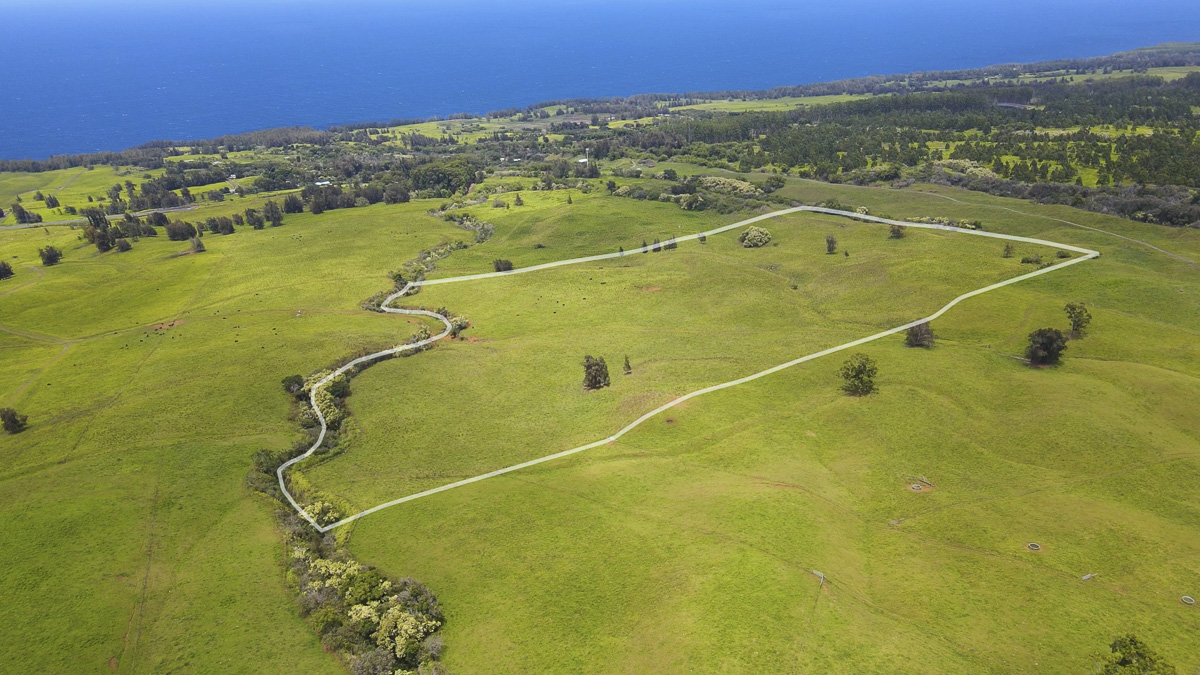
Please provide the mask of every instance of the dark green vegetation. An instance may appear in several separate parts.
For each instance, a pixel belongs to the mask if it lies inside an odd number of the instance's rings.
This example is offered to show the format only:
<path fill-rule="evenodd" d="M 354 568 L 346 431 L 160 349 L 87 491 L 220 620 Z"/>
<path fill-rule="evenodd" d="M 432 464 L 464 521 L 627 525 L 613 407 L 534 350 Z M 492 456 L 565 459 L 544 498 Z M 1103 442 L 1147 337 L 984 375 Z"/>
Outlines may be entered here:
<path fill-rule="evenodd" d="M 1098 60 L 890 78 L 741 95 L 736 116 L 705 95 L 563 102 L 481 118 L 273 131 L 188 143 L 155 143 L 124 153 L 5 165 L 0 194 L 42 224 L 0 234 L 0 255 L 16 274 L 0 286 L 0 402 L 25 429 L 0 445 L 0 576 L 6 589 L 0 671 L 338 672 L 335 650 L 363 668 L 431 667 L 440 655 L 452 672 L 610 671 L 1073 672 L 1173 662 L 1186 673 L 1200 666 L 1200 615 L 1178 597 L 1194 595 L 1200 554 L 1200 276 L 1200 237 L 1194 215 L 1195 79 L 1195 50 L 1181 47 Z M 841 353 L 682 403 L 607 446 L 384 510 L 320 537 L 280 504 L 273 469 L 307 445 L 312 418 L 297 401 L 322 368 L 438 330 L 436 321 L 364 312 L 406 281 L 511 269 L 598 252 L 628 251 L 617 260 L 426 288 L 400 302 L 447 315 L 456 336 L 419 355 L 380 363 L 329 389 L 335 432 L 317 455 L 289 475 L 320 523 L 401 496 L 597 440 L 677 396 L 925 316 L 959 294 L 1058 262 L 1066 251 L 949 232 L 902 229 L 813 214 L 772 219 L 766 245 L 747 248 L 735 232 L 679 243 L 676 238 L 795 202 L 1084 245 L 1104 256 L 967 300 L 937 320 L 937 347 L 927 326 L 859 347 L 852 397 L 841 390 Z M 1069 348 L 1051 369 L 1024 364 L 1029 334 L 1038 331 Z M 171 203 L 191 211 L 139 214 Z"/>

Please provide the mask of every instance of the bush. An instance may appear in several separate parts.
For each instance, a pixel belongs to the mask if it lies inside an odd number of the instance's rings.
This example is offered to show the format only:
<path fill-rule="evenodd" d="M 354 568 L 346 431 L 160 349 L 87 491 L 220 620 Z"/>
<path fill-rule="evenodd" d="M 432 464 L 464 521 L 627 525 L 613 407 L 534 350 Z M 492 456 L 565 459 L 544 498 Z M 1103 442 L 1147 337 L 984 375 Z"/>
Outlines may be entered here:
<path fill-rule="evenodd" d="M 1015 251 L 1015 246 L 1010 242 L 1005 244 L 1002 255 L 1003 258 L 1011 258 Z"/>
<path fill-rule="evenodd" d="M 1036 365 L 1051 364 L 1058 362 L 1062 353 L 1066 348 L 1066 339 L 1059 330 L 1052 328 L 1041 328 L 1029 334 L 1029 344 L 1026 350 L 1026 356 L 1031 363 Z"/>
<path fill-rule="evenodd" d="M 583 385 L 585 390 L 594 390 L 609 386 L 610 382 L 607 366 L 603 358 L 596 359 L 586 354 L 584 364 L 585 372 L 585 376 Z"/>
<path fill-rule="evenodd" d="M 892 224 L 889 229 L 889 238 L 894 239 L 900 239 L 904 237 L 906 228 L 904 226 L 896 224 Z"/>
<path fill-rule="evenodd" d="M 514 269 L 512 262 L 504 259 L 495 259 L 493 262 L 494 270 L 497 272 L 501 272 L 510 271 Z"/>
<path fill-rule="evenodd" d="M 0 261 L 0 280 L 10 278 L 14 276 L 14 272 L 11 265 L 5 261 Z"/>
<path fill-rule="evenodd" d="M 38 249 L 38 253 L 44 266 L 50 266 L 58 263 L 62 257 L 62 251 L 56 247 L 52 246 L 46 246 L 48 247 Z"/>
<path fill-rule="evenodd" d="M 878 371 L 875 361 L 863 353 L 857 353 L 845 362 L 839 372 L 844 381 L 843 390 L 854 396 L 864 396 L 875 390 L 874 379 Z"/>
<path fill-rule="evenodd" d="M 115 248 L 118 252 L 127 252 L 132 250 L 132 245 L 124 238 L 116 239 Z"/>
<path fill-rule="evenodd" d="M 833 235 L 827 235 L 825 239 L 826 240 L 827 254 L 831 255 L 836 253 L 838 243 L 836 237 Z"/>
<path fill-rule="evenodd" d="M 1056 257 L 1060 259 L 1067 259 L 1071 257 L 1070 252 L 1063 250 L 1058 250 L 1056 253 Z"/>
<path fill-rule="evenodd" d="M 764 246 L 770 242 L 772 237 L 769 231 L 764 228 L 755 226 L 751 226 L 739 236 L 738 241 L 746 248 L 755 248 Z"/>
<path fill-rule="evenodd" d="M 282 379 L 281 383 L 283 388 L 288 394 L 303 398 L 304 377 L 298 375 L 289 375 Z"/>
<path fill-rule="evenodd" d="M 199 237 L 192 236 L 190 240 L 190 250 L 194 253 L 204 252 L 206 250 L 205 246 Z"/>
<path fill-rule="evenodd" d="M 0 411 L 0 423 L 2 423 L 3 429 L 9 434 L 15 434 L 24 430 L 27 426 L 27 416 L 20 414 L 12 408 L 2 408 Z"/>
<path fill-rule="evenodd" d="M 1031 256 L 1026 256 L 1021 259 L 1021 264 L 1035 264 L 1039 265 L 1042 264 L 1042 259 L 1040 254 L 1036 254 Z"/>
<path fill-rule="evenodd" d="M 933 346 L 935 337 L 929 323 L 925 322 L 908 328 L 906 333 L 905 344 L 910 347 L 919 347 L 928 348 Z"/>

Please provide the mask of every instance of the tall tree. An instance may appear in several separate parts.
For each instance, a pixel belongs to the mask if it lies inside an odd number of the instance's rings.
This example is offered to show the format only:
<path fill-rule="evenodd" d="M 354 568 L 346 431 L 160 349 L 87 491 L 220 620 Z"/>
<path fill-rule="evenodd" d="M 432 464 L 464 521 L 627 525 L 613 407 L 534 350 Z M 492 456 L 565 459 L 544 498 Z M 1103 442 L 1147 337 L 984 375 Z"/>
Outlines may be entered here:
<path fill-rule="evenodd" d="M 1067 304 L 1064 308 L 1071 324 L 1070 339 L 1074 339 L 1084 331 L 1090 323 L 1092 318 L 1084 303 L 1072 302 Z"/>
<path fill-rule="evenodd" d="M 610 381 L 607 366 L 603 357 L 596 359 L 586 354 L 584 363 L 585 375 L 583 385 L 585 390 L 594 390 L 610 386 Z"/>

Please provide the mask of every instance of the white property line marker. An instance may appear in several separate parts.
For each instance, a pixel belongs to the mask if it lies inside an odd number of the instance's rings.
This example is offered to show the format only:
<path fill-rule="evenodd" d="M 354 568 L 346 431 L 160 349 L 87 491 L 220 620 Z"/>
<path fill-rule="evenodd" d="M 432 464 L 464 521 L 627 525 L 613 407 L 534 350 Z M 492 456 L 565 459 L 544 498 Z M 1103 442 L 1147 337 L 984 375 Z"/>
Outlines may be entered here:
<path fill-rule="evenodd" d="M 296 501 L 287 488 L 283 473 L 288 467 L 309 457 L 318 449 L 327 433 L 326 421 L 315 402 L 316 391 L 337 376 L 361 364 L 433 343 L 449 334 L 452 328 L 445 317 L 432 312 L 389 308 L 388 304 L 416 287 L 508 276 L 568 265 L 624 257 L 641 249 L 569 259 L 506 271 L 411 282 L 381 302 L 381 309 L 388 313 L 426 316 L 440 320 L 447 327 L 440 334 L 412 344 L 408 344 L 360 357 L 339 368 L 314 385 L 310 393 L 310 402 L 321 426 L 319 436 L 309 450 L 281 465 L 276 472 L 280 487 L 289 502 L 301 516 L 322 533 L 386 508 L 574 454 L 615 441 L 644 422 L 664 411 L 698 396 L 749 382 L 799 364 L 879 339 L 936 319 L 963 300 L 1100 256 L 1099 252 L 1070 245 L 1032 238 L 931 224 L 906 222 L 821 207 L 799 206 L 768 213 L 705 232 L 679 237 L 675 241 L 686 241 L 714 235 L 772 218 L 799 212 L 811 212 L 848 217 L 857 220 L 924 229 L 931 229 L 1047 246 L 1083 254 L 1083 257 L 1075 258 L 960 295 L 930 316 L 866 337 L 792 360 L 742 378 L 700 389 L 679 397 L 643 415 L 611 436 L 588 444 L 503 468 L 380 504 L 326 526 L 319 525 Z"/>

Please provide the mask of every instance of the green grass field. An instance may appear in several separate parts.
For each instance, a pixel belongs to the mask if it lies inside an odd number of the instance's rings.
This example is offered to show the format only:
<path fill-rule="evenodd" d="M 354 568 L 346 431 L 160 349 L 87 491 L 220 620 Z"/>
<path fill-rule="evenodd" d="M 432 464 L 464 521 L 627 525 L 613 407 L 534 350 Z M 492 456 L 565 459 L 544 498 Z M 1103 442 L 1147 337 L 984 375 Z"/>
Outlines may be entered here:
<path fill-rule="evenodd" d="M 898 336 L 861 347 L 880 362 L 879 392 L 858 400 L 838 391 L 837 355 L 687 402 L 605 447 L 379 512 L 353 524 L 351 548 L 361 560 L 430 585 L 447 611 L 445 664 L 454 672 L 940 672 L 1087 671 L 1114 633 L 1137 632 L 1187 673 L 1200 666 L 1200 615 L 1178 597 L 1198 594 L 1200 511 L 1200 277 L 1193 266 L 1127 241 L 1046 218 L 1059 218 L 1129 236 L 1200 261 L 1200 234 L 928 185 L 900 191 L 789 180 L 784 195 L 809 202 L 831 198 L 892 217 L 937 216 L 982 220 L 987 229 L 1095 248 L 1103 257 L 971 299 L 934 324 L 940 341 L 931 351 L 906 349 Z M 0 567 L 6 590 L 0 670 L 160 672 L 337 672 L 340 667 L 301 618 L 285 586 L 272 506 L 241 485 L 255 449 L 288 447 L 298 435 L 279 378 L 312 371 L 361 348 L 397 343 L 417 328 L 417 320 L 364 312 L 357 303 L 389 284 L 385 273 L 424 248 L 470 234 L 426 213 L 435 201 L 287 216 L 283 227 L 204 238 L 206 253 L 171 258 L 187 244 L 143 238 L 130 253 L 98 255 L 66 227 L 0 232 L 0 254 L 18 273 L 0 286 L 0 401 L 30 415 L 30 429 L 2 441 Z M 963 292 L 1032 269 L 1000 255 L 1001 241 L 920 231 L 889 241 L 885 227 L 807 214 L 766 223 L 779 246 L 742 250 L 731 232 L 660 253 L 632 253 L 643 241 L 703 230 L 747 216 L 684 212 L 672 205 L 575 192 L 523 192 L 526 207 L 474 209 L 497 227 L 493 239 L 441 261 L 432 278 L 489 270 L 496 257 L 521 266 L 625 247 L 627 259 L 426 289 L 405 303 L 461 311 L 475 322 L 463 339 L 370 368 L 354 380 L 344 453 L 304 471 L 312 482 L 361 506 L 599 438 L 673 396 L 916 318 Z M 1087 302 L 1096 321 L 1056 368 L 1031 369 L 1015 358 L 1033 328 L 1066 325 L 1061 306 L 1072 299 Z M 583 353 L 606 356 L 614 386 L 586 395 L 580 389 Z M 256 197 L 204 205 L 192 220 L 260 203 Z M 65 249 L 64 263 L 42 269 L 35 250 L 51 242 Z M 834 233 L 850 256 L 823 254 L 826 233 Z M 920 476 L 935 486 L 918 494 L 908 487 Z M 634 374 L 619 373 L 626 353 Z"/>

